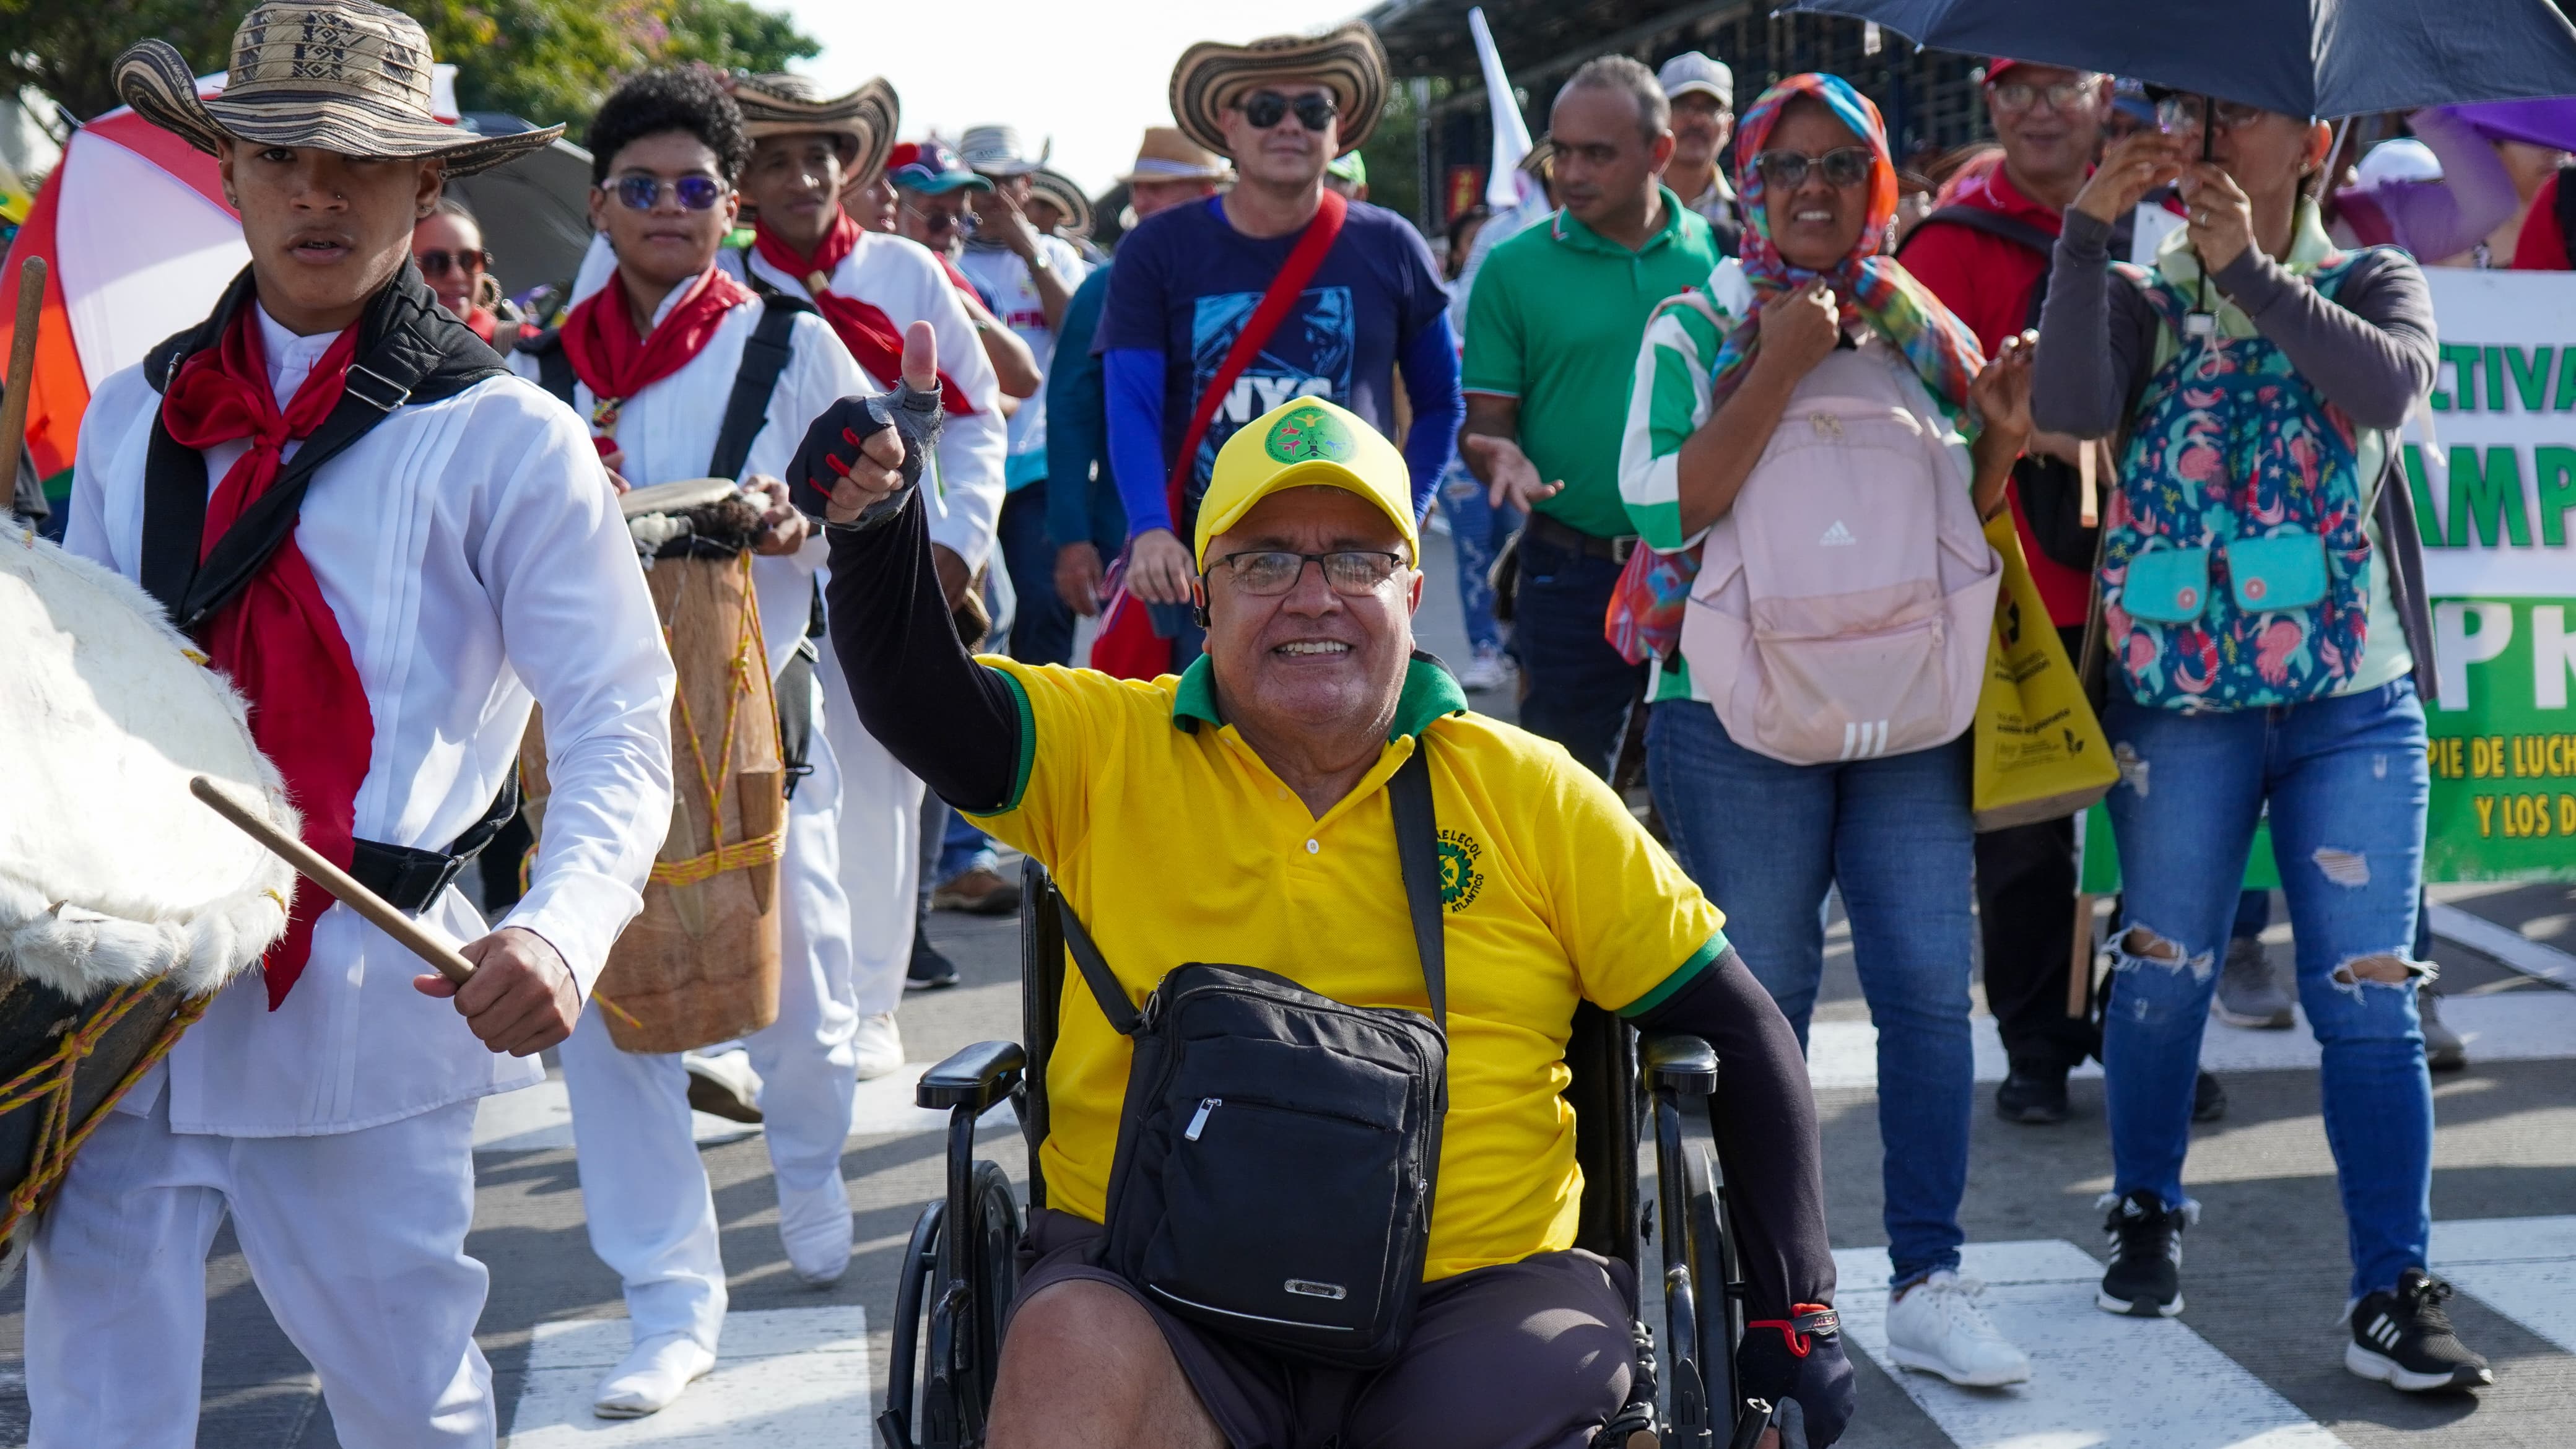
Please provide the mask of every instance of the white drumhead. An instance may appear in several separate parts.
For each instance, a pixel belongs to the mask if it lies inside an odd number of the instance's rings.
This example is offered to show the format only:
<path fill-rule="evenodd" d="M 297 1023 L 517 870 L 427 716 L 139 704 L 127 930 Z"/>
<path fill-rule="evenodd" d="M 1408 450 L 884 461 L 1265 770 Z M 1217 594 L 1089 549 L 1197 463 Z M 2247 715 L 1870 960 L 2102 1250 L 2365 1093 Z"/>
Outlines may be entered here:
<path fill-rule="evenodd" d="M 204 774 L 292 833 L 296 819 L 274 769 L 253 746 L 241 700 L 222 677 L 202 665 L 153 600 L 119 575 L 14 529 L 0 535 L 0 746 L 9 783 L 0 793 L 0 961 L 65 990 L 171 973 L 206 990 L 251 964 L 281 929 L 296 880 L 291 869 L 189 794 L 190 777 Z"/>

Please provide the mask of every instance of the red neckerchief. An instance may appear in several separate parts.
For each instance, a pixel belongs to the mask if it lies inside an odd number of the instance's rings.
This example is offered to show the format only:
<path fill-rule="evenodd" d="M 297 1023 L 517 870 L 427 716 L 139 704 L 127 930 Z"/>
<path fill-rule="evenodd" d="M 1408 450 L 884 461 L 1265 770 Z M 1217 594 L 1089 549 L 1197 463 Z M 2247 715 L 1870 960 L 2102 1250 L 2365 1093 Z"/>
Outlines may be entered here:
<path fill-rule="evenodd" d="M 614 272 L 602 290 L 573 307 L 561 329 L 561 346 L 578 379 L 594 393 L 593 442 L 603 454 L 615 451 L 614 433 L 621 404 L 652 384 L 676 373 L 702 350 L 726 315 L 755 294 L 711 264 L 645 338 L 636 338 L 622 272 Z"/>
<path fill-rule="evenodd" d="M 487 345 L 492 343 L 496 330 L 497 316 L 492 310 L 481 307 L 469 307 L 469 311 L 461 320 L 465 326 Z"/>
<path fill-rule="evenodd" d="M 331 862 L 346 870 L 353 852 L 354 798 L 368 771 L 373 739 L 372 713 L 346 638 L 292 533 L 237 596 L 204 625 L 199 637 L 211 664 L 247 696 L 252 739 L 279 770 L 288 794 L 302 814 L 301 840 Z M 282 412 L 276 402 L 251 304 L 237 312 L 219 347 L 194 354 L 181 366 L 164 395 L 161 418 L 174 441 L 199 451 L 246 438 L 251 446 L 228 470 L 208 500 L 200 559 L 280 475 L 284 443 L 310 435 L 339 403 L 360 332 L 354 324 L 324 353 Z M 277 1009 L 306 966 L 314 924 L 332 899 L 312 885 L 298 886 L 286 935 L 267 952 L 263 968 L 270 1009 Z"/>
<path fill-rule="evenodd" d="M 855 251 L 863 231 L 846 212 L 835 210 L 835 223 L 810 257 L 802 256 L 764 224 L 755 223 L 755 248 L 759 256 L 781 271 L 800 280 L 817 307 L 864 370 L 884 384 L 892 387 L 901 377 L 902 337 L 900 328 L 887 313 L 865 301 L 829 290 L 830 279 L 837 267 Z M 943 369 L 940 375 L 943 408 L 952 415 L 969 415 L 975 410 L 962 389 Z"/>

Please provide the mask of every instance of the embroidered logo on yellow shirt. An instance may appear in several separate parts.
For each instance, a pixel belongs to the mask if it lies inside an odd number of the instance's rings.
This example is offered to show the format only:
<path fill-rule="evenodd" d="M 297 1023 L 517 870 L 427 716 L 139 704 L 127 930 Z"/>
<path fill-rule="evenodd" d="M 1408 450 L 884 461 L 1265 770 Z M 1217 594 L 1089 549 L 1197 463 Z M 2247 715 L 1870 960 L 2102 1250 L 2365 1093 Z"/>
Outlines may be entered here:
<path fill-rule="evenodd" d="M 1461 912 L 1475 901 L 1484 883 L 1484 877 L 1477 868 L 1483 848 L 1472 836 L 1457 830 L 1440 831 L 1439 846 L 1442 900 L 1451 913 Z"/>

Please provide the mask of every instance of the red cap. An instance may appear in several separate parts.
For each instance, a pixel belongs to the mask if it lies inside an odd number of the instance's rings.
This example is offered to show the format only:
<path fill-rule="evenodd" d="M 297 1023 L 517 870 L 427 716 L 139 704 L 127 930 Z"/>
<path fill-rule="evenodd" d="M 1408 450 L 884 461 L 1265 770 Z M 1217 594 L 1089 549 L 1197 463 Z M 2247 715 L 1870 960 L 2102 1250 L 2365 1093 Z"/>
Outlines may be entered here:
<path fill-rule="evenodd" d="M 1985 81 L 1993 82 L 2012 68 L 2027 63 L 2013 58 L 1997 56 L 1990 58 L 1985 70 Z"/>

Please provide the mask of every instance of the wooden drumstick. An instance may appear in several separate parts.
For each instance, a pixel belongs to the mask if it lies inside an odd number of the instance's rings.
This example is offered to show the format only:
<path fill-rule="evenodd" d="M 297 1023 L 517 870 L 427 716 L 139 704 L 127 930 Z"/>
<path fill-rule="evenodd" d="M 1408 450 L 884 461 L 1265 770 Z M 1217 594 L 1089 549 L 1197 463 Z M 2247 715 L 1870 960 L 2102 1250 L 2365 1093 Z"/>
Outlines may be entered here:
<path fill-rule="evenodd" d="M 5 393 L 0 393 L 0 513 L 6 513 L 15 497 L 15 485 L 24 438 L 39 322 L 47 273 L 43 258 L 29 255 L 20 265 L 17 287 L 14 328 L 5 381 Z"/>
<path fill-rule="evenodd" d="M 460 952 L 294 837 L 283 832 L 233 799 L 207 778 L 199 775 L 190 781 L 191 793 L 255 840 L 440 972 L 448 981 L 462 986 L 477 969 Z M 641 1030 L 642 1023 L 594 991 L 589 999 Z"/>
<path fill-rule="evenodd" d="M 474 973 L 474 965 L 448 944 L 293 836 L 288 835 L 237 802 L 206 777 L 193 777 L 189 789 L 197 798 L 437 970 L 451 982 L 462 986 Z"/>

